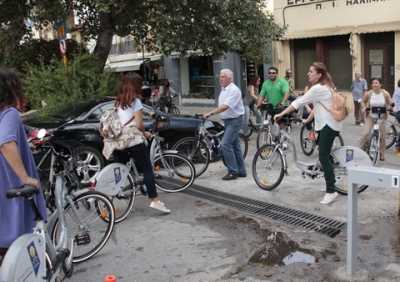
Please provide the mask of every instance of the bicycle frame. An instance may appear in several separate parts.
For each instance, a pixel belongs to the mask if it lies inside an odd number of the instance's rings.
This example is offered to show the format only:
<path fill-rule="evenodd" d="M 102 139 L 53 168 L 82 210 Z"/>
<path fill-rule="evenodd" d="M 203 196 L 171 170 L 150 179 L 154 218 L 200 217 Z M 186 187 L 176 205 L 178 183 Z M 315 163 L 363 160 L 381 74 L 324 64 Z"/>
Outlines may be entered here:
<path fill-rule="evenodd" d="M 10 247 L 3 261 L 0 272 L 0 282 L 26 281 L 27 278 L 30 281 L 56 281 L 62 271 L 71 269 L 72 265 L 73 240 L 69 238 L 68 228 L 66 227 L 64 209 L 67 194 L 63 178 L 60 174 L 56 179 L 55 192 L 57 211 L 51 215 L 46 223 L 39 217 L 31 234 L 26 234 L 19 237 Z M 60 240 L 56 246 L 51 240 L 49 234 L 57 219 L 60 221 Z M 31 202 L 34 210 L 38 210 L 32 198 Z"/>

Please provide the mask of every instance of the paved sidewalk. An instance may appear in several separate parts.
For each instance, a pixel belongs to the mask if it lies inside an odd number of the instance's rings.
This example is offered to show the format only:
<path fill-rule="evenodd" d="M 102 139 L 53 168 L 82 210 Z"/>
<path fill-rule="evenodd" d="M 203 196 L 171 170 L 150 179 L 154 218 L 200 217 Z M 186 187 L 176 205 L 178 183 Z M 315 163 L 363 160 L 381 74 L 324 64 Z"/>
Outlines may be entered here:
<path fill-rule="evenodd" d="M 285 176 L 281 184 L 272 191 L 265 191 L 259 188 L 253 179 L 251 165 L 256 148 L 255 141 L 257 135 L 253 134 L 250 139 L 249 151 L 246 160 L 247 178 L 241 178 L 231 181 L 224 181 L 220 178 L 226 174 L 226 170 L 222 162 L 211 163 L 207 171 L 196 180 L 196 184 L 203 186 L 246 197 L 319 214 L 341 220 L 345 221 L 346 211 L 347 197 L 343 196 L 339 196 L 333 204 L 327 206 L 319 204 L 324 194 L 325 183 L 323 178 L 314 180 L 305 179 L 300 175 L 300 171 L 294 165 L 292 153 L 288 153 L 289 175 Z M 371 217 L 377 216 L 397 214 L 399 202 L 399 192 L 388 188 L 382 188 L 370 187 L 359 195 L 359 219 L 365 222 L 372 220 Z M 350 115 L 345 122 L 343 136 L 345 145 L 350 145 L 357 146 L 363 129 L 362 127 L 354 125 L 353 116 Z M 378 162 L 378 166 L 400 169 L 400 158 L 394 154 L 394 149 L 386 150 L 386 162 Z M 312 161 L 318 158 L 315 152 L 311 158 L 305 157 L 299 146 L 299 127 L 295 126 L 293 132 L 293 139 L 297 147 L 299 158 L 305 161 Z M 183 113 L 203 113 L 212 108 L 196 107 L 183 107 Z"/>

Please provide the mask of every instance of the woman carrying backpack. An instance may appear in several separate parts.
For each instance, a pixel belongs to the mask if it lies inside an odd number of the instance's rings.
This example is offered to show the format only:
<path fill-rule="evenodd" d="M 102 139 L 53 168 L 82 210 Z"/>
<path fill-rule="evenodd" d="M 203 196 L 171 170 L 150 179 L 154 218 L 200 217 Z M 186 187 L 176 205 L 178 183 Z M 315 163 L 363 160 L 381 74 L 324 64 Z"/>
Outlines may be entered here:
<path fill-rule="evenodd" d="M 369 140 L 369 135 L 371 130 L 373 126 L 373 122 L 372 118 L 375 114 L 370 111 L 371 107 L 385 107 L 389 110 L 391 108 L 392 100 L 388 92 L 382 88 L 382 83 L 380 78 L 371 78 L 371 86 L 372 90 L 368 91 L 363 98 L 363 102 L 367 110 L 366 113 L 366 120 L 362 137 L 360 143 L 360 148 L 365 148 Z M 382 120 L 379 120 L 380 140 L 380 155 L 380 161 L 384 161 L 385 146 L 385 127 L 384 122 L 387 118 L 387 114 L 386 112 Z"/>
<path fill-rule="evenodd" d="M 142 78 L 137 74 L 130 74 L 122 76 L 117 89 L 115 105 L 116 111 L 118 118 L 113 121 L 118 121 L 120 127 L 122 127 L 121 134 L 117 139 L 113 138 L 108 138 L 106 129 L 119 128 L 115 125 L 111 125 L 106 128 L 101 128 L 101 132 L 104 138 L 104 146 L 103 153 L 107 159 L 112 153 L 119 162 L 126 163 L 129 159 L 132 156 L 138 171 L 143 173 L 144 179 L 144 183 L 147 189 L 147 193 L 150 200 L 150 207 L 169 214 L 171 212 L 159 198 L 156 189 L 153 168 L 150 159 L 150 154 L 149 149 L 146 145 L 143 118 L 143 106 L 140 100 L 142 87 Z"/>
<path fill-rule="evenodd" d="M 296 110 L 301 106 L 311 103 L 313 104 L 315 123 L 315 129 L 318 133 L 319 158 L 324 174 L 326 185 L 326 194 L 320 202 L 322 204 L 329 204 L 334 201 L 338 194 L 335 189 L 335 177 L 332 164 L 330 158 L 330 154 L 333 144 L 334 139 L 338 135 L 342 128 L 342 121 L 345 117 L 345 109 L 338 109 L 345 106 L 335 103 L 335 95 L 333 90 L 334 85 L 330 75 L 327 70 L 326 66 L 320 62 L 315 62 L 309 67 L 308 76 L 308 80 L 311 86 L 307 92 L 302 96 L 293 101 L 290 106 L 280 113 L 275 115 L 274 119 L 278 120 L 284 116 Z"/>

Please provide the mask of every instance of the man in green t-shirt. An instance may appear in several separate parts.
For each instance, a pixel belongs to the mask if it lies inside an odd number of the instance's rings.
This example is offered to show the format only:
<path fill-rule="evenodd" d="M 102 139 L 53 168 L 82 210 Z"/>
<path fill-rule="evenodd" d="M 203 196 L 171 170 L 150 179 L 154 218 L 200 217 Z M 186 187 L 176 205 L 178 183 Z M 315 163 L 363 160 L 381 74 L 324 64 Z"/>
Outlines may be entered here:
<path fill-rule="evenodd" d="M 275 109 L 277 105 L 286 105 L 289 94 L 289 84 L 285 79 L 277 77 L 278 69 L 274 67 L 270 67 L 268 70 L 269 79 L 264 82 L 257 102 L 257 107 L 260 107 L 264 101 L 272 104 Z"/>

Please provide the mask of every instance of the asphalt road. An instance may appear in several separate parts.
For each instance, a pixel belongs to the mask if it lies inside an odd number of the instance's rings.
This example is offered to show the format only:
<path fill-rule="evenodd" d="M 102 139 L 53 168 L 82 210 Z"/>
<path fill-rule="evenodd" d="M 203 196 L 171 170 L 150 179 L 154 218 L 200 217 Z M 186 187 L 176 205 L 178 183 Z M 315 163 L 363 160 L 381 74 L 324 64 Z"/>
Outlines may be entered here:
<path fill-rule="evenodd" d="M 147 198 L 138 198 L 135 213 L 117 227 L 114 241 L 110 241 L 102 252 L 89 261 L 76 266 L 73 277 L 66 281 L 101 281 L 106 274 L 115 274 L 119 281 L 335 281 L 334 272 L 345 263 L 346 236 L 344 232 L 333 238 L 263 218 L 254 218 L 216 204 L 180 194 L 161 194 L 162 198 L 172 210 L 171 215 L 161 215 L 147 207 Z M 399 238 L 400 223 L 397 217 L 399 192 L 386 187 L 370 187 L 359 196 L 360 248 L 357 262 L 359 267 L 370 270 L 368 281 L 400 281 L 400 267 L 398 259 L 400 255 Z M 248 177 L 226 182 L 220 179 L 226 172 L 222 163 L 212 163 L 205 174 L 196 180 L 196 184 L 229 193 L 297 209 L 346 222 L 346 196 L 340 196 L 333 204 L 326 206 L 318 204 L 324 193 L 321 189 L 324 185 L 323 179 L 311 180 L 302 178 L 289 156 L 289 176 L 285 177 L 281 185 L 271 192 L 259 189 L 251 176 L 251 163 L 255 150 L 255 135 L 250 140 L 251 147 L 246 161 Z M 316 264 L 298 264 L 287 266 L 268 265 L 249 263 L 253 253 L 263 245 L 272 231 L 286 234 L 303 248 L 307 248 L 318 259 Z M 357 145 L 363 128 L 353 125 L 353 120 L 350 116 L 346 121 L 343 136 L 346 145 Z M 400 161 L 392 149 L 386 152 L 386 161 L 377 165 L 398 169 Z M 209 109 L 202 107 L 185 107 L 183 113 L 204 113 Z M 298 140 L 298 131 L 295 127 L 293 134 L 294 140 Z M 311 158 L 302 158 L 309 161 L 317 159 L 315 153 Z"/>

